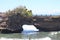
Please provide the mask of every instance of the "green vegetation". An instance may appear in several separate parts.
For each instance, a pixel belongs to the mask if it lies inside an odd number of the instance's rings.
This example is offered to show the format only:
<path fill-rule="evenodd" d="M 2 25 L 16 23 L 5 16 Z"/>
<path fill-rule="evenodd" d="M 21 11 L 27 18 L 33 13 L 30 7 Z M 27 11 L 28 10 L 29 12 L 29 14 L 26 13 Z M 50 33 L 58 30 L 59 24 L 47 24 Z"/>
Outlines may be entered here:
<path fill-rule="evenodd" d="M 21 15 L 25 17 L 32 17 L 32 11 L 27 9 L 25 6 L 22 6 L 18 7 L 12 10 L 8 10 L 6 13 L 7 15 L 11 15 L 19 13 Z"/>

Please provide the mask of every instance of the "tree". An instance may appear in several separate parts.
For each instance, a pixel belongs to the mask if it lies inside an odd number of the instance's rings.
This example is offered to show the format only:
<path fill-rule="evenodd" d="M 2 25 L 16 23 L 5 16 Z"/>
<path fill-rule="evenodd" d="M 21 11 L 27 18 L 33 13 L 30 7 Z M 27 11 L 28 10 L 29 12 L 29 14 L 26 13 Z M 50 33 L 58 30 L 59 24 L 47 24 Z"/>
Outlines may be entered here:
<path fill-rule="evenodd" d="M 19 13 L 21 13 L 19 14 L 25 17 L 28 17 L 26 16 L 31 17 L 32 15 L 32 10 L 28 10 L 25 6 L 22 6 L 18 7 L 12 10 L 11 12 L 9 9 L 7 13 L 10 15 L 16 14 Z"/>

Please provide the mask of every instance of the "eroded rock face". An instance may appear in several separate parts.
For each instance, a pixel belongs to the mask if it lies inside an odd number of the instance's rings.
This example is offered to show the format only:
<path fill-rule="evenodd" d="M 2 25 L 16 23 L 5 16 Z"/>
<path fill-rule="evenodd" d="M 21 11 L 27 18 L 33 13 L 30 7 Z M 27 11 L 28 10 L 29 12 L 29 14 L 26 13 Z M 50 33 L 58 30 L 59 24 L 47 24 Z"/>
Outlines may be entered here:
<path fill-rule="evenodd" d="M 40 21 L 39 21 L 38 22 L 36 17 L 36 21 L 33 22 L 35 27 L 41 31 L 60 31 L 60 18 L 53 18 L 46 20 L 44 20 L 46 18 L 43 18 L 44 19 Z M 41 18 L 39 19 L 38 17 L 38 20 L 42 19 Z"/>
<path fill-rule="evenodd" d="M 1 26 L 0 31 L 2 33 L 21 33 L 23 30 L 22 25 L 26 24 L 29 25 L 33 25 L 38 29 L 41 31 L 60 31 L 60 18 L 50 18 L 46 17 L 48 18 L 44 17 L 39 16 L 41 17 L 33 17 L 31 18 L 19 16 L 21 15 L 18 13 L 16 15 L 6 16 L 6 14 L 0 14 L 1 19 L 0 22 L 0 28 Z"/>
<path fill-rule="evenodd" d="M 3 33 L 21 33 L 23 29 L 13 30 L 9 29 L 11 30 L 7 29 L 4 29 L 0 32 Z"/>
<path fill-rule="evenodd" d="M 23 30 L 22 26 L 21 22 L 22 24 L 21 19 L 23 17 L 19 17 L 21 16 L 17 14 L 15 15 L 10 16 L 8 17 L 7 26 L 8 24 L 7 28 L 8 30 L 12 30 L 10 31 L 17 33 L 15 32 L 19 33 L 17 32 L 22 32 Z"/>
<path fill-rule="evenodd" d="M 23 18 L 19 16 L 21 15 L 16 15 L 8 16 L 5 14 L 0 14 L 0 19 L 1 17 L 0 24 L 0 32 L 3 33 L 21 33 L 23 30 L 21 22 L 21 18 Z"/>

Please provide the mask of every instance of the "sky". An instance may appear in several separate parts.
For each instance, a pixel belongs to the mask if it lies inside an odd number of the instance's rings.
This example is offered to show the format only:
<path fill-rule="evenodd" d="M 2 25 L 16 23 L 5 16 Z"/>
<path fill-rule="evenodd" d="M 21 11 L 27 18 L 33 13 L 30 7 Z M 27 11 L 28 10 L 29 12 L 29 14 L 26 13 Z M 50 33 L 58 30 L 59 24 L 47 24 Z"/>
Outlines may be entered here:
<path fill-rule="evenodd" d="M 0 0 L 0 12 L 4 12 L 10 9 L 10 10 L 15 8 L 19 6 L 26 6 L 27 9 L 32 10 L 32 13 L 35 15 L 60 15 L 60 0 Z"/>

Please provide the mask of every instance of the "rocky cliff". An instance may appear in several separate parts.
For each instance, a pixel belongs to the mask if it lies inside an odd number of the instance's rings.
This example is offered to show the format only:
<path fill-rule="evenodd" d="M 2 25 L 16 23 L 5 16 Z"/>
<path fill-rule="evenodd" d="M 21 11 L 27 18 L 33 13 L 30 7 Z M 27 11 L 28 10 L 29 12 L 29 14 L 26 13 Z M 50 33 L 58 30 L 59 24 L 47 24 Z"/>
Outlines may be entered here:
<path fill-rule="evenodd" d="M 5 14 L 0 14 L 0 32 L 3 33 L 19 33 L 23 31 L 22 25 L 26 24 L 30 25 L 34 25 L 35 27 L 41 31 L 60 31 L 60 17 L 56 18 L 48 16 L 44 17 L 46 16 L 41 16 L 35 17 L 37 16 L 31 17 L 25 17 L 21 16 L 18 12 L 17 14 L 13 15 L 15 14 L 8 16 Z"/>

